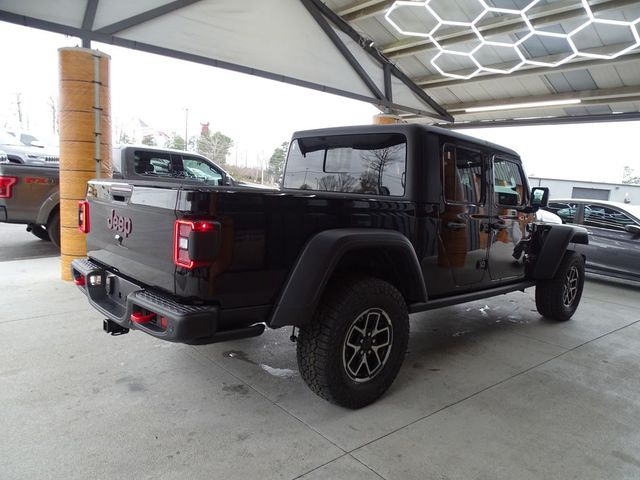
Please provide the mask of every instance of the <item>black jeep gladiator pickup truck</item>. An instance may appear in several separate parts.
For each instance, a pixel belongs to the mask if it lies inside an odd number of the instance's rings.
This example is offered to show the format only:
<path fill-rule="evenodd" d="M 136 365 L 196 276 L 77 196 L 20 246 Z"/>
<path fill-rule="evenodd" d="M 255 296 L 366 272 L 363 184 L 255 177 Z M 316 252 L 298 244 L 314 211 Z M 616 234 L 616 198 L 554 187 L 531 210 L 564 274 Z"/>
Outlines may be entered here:
<path fill-rule="evenodd" d="M 72 262 L 73 279 L 103 316 L 105 331 L 116 335 L 136 329 L 163 340 L 193 344 L 203 344 L 259 335 L 266 328 L 297 328 L 297 357 L 301 375 L 310 388 L 325 399 L 354 409 L 375 401 L 393 383 L 405 356 L 409 332 L 409 314 L 520 290 L 535 286 L 537 309 L 543 316 L 562 321 L 571 318 L 581 299 L 584 277 L 584 258 L 574 251 L 575 243 L 588 243 L 586 230 L 578 227 L 533 222 L 533 212 L 547 203 L 548 189 L 529 187 L 518 155 L 512 150 L 442 129 L 417 124 L 335 128 L 300 132 L 293 135 L 280 190 L 259 190 L 234 186 L 187 185 L 179 181 L 159 183 L 152 180 L 94 180 L 88 184 L 87 202 L 81 206 L 80 223 L 87 236 L 88 258 Z"/>

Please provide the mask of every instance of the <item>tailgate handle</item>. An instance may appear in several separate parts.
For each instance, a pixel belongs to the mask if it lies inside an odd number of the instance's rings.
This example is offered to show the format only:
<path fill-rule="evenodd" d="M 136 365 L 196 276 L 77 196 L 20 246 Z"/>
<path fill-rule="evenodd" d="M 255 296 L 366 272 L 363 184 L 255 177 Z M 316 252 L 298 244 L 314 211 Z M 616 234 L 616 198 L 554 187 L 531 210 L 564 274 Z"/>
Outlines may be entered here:
<path fill-rule="evenodd" d="M 111 188 L 111 195 L 114 201 L 118 201 L 125 202 L 131 195 L 133 190 L 131 187 L 113 186 Z"/>

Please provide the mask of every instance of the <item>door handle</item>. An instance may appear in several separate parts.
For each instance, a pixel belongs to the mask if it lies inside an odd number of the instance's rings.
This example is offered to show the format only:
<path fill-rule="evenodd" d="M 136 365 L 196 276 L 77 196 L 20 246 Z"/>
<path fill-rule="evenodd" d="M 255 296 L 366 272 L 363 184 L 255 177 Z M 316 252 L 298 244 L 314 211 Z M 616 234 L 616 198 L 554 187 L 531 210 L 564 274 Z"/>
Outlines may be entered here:
<path fill-rule="evenodd" d="M 466 223 L 452 222 L 448 222 L 446 225 L 447 228 L 451 230 L 460 230 L 466 228 Z"/>

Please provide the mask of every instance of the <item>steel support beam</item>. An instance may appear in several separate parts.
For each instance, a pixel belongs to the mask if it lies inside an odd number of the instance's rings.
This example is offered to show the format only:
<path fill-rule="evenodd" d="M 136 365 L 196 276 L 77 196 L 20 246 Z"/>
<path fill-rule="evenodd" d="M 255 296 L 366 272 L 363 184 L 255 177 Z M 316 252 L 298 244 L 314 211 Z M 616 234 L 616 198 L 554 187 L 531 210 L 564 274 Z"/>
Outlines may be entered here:
<path fill-rule="evenodd" d="M 148 21 L 159 17 L 198 2 L 201 0 L 176 0 L 169 3 L 141 13 L 96 30 L 98 34 L 112 35 L 127 29 L 144 23 Z"/>
<path fill-rule="evenodd" d="M 628 113 L 567 116 L 515 119 L 511 119 L 487 121 L 474 121 L 449 124 L 438 124 L 438 126 L 457 130 L 462 129 L 495 128 L 500 127 L 531 126 L 542 125 L 555 125 L 585 123 L 602 123 L 617 122 L 640 121 L 640 112 L 626 112 Z"/>
<path fill-rule="evenodd" d="M 387 0 L 357 0 L 357 1 L 339 8 L 335 12 L 345 20 L 345 16 L 359 13 L 373 7 L 375 7 L 382 3 L 388 3 Z"/>
<path fill-rule="evenodd" d="M 395 2 L 392 0 L 361 0 L 339 9 L 336 13 L 343 18 L 344 21 L 351 22 L 372 17 L 380 14 L 386 11 Z"/>
<path fill-rule="evenodd" d="M 314 4 L 318 10 L 340 30 L 357 43 L 383 67 L 388 64 L 389 72 L 401 81 L 419 98 L 433 109 L 435 114 L 426 115 L 435 118 L 439 118 L 449 122 L 454 122 L 453 117 L 418 86 L 403 72 L 392 63 L 383 55 L 379 51 L 372 42 L 364 38 L 344 20 L 333 11 L 326 6 L 321 0 L 307 0 Z"/>
<path fill-rule="evenodd" d="M 339 51 L 342 56 L 349 64 L 374 96 L 376 98 L 380 100 L 385 99 L 385 95 L 380 90 L 351 52 L 341 40 L 322 14 L 311 0 L 300 0 L 310 14 Z"/>
<path fill-rule="evenodd" d="M 86 31 L 92 30 L 97 10 L 98 4 L 98 0 L 88 0 L 86 5 L 81 28 Z M 87 35 L 82 38 L 82 46 L 85 48 L 91 48 L 91 40 Z"/>
<path fill-rule="evenodd" d="M 559 94 L 554 94 L 493 100 L 486 100 L 454 104 L 445 106 L 449 112 L 463 114 L 467 109 L 487 106 L 504 107 L 526 103 L 556 101 L 580 99 L 581 103 L 574 106 L 584 106 L 602 104 L 608 104 L 614 102 L 635 102 L 640 100 L 640 86 L 632 86 L 609 89 L 602 89 L 578 91 Z M 542 108 L 563 108 L 566 106 L 558 105 L 560 106 L 539 107 Z M 497 108 L 496 110 L 503 110 L 503 108 Z"/>
<path fill-rule="evenodd" d="M 501 79 L 512 79 L 554 73 L 566 72 L 600 66 L 605 67 L 610 67 L 636 61 L 640 61 L 640 51 L 635 51 L 632 53 L 628 53 L 615 59 L 605 61 L 601 59 L 596 59 L 584 57 L 577 57 L 571 61 L 557 67 L 546 67 L 532 66 L 524 67 L 509 74 L 480 74 L 472 79 L 474 84 Z M 453 79 L 439 75 L 430 75 L 419 78 L 414 78 L 414 82 L 421 87 L 430 89 L 445 88 L 464 84 L 470 82 L 466 80 Z M 602 53 L 607 47 L 600 47 L 586 50 L 586 52 L 593 53 Z M 539 58 L 540 61 L 547 61 L 550 57 Z M 501 68 L 501 65 L 490 65 L 490 67 L 497 68 Z M 456 72 L 450 72 L 456 74 L 464 74 L 463 70 Z"/>

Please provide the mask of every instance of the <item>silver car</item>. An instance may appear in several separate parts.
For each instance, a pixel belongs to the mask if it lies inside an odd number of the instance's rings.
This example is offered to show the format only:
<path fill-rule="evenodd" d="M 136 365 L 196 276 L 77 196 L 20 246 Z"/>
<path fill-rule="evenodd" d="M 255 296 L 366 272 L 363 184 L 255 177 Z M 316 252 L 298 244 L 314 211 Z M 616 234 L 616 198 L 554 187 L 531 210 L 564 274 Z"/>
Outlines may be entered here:
<path fill-rule="evenodd" d="M 589 272 L 630 280 L 640 281 L 640 206 L 615 202 L 583 199 L 551 199 L 547 209 L 555 213 L 562 219 L 563 223 L 581 225 L 587 228 L 589 235 L 589 245 L 578 245 L 578 250 L 586 256 L 586 267 Z"/>

